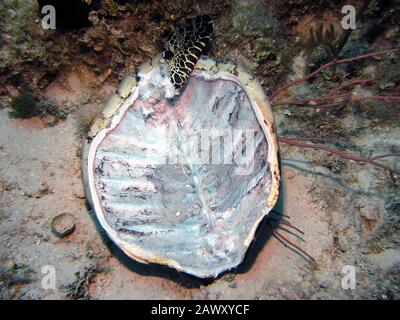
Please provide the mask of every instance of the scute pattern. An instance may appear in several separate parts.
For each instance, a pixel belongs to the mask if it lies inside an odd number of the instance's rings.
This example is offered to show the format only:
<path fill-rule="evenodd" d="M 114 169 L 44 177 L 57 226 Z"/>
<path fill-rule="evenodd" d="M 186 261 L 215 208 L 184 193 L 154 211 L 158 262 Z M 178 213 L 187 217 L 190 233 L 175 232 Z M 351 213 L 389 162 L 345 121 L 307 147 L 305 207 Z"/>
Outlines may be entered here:
<path fill-rule="evenodd" d="M 205 50 L 211 39 L 213 32 L 213 26 L 211 18 L 206 15 L 201 15 L 187 20 L 181 25 L 174 30 L 165 45 L 165 49 L 162 56 L 166 60 L 168 60 L 169 68 L 169 75 L 171 81 L 177 89 L 181 88 L 193 70 L 200 56 Z"/>

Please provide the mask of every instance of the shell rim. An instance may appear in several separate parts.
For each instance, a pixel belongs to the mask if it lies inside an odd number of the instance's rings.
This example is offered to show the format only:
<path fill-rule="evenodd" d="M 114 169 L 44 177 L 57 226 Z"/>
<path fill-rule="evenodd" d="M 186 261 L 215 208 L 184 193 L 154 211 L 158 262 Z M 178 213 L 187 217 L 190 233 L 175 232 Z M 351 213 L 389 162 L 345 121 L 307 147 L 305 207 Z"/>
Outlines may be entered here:
<path fill-rule="evenodd" d="M 138 98 L 138 89 L 137 84 L 133 87 L 128 98 L 119 105 L 114 106 L 116 107 L 109 124 L 99 130 L 90 142 L 86 141 L 83 154 L 83 174 L 85 190 L 89 203 L 92 207 L 101 226 L 106 232 L 109 238 L 131 258 L 142 263 L 152 263 L 161 264 L 200 278 L 209 278 L 216 277 L 221 273 L 237 266 L 242 262 L 249 247 L 254 238 L 255 233 L 260 223 L 275 205 L 279 195 L 280 177 L 279 154 L 279 149 L 274 120 L 271 107 L 258 80 L 254 78 L 245 70 L 241 67 L 235 67 L 234 71 L 236 75 L 232 73 L 224 71 L 218 71 L 212 75 L 210 74 L 210 80 L 225 80 L 232 81 L 239 85 L 249 97 L 254 112 L 268 142 L 268 160 L 271 176 L 271 190 L 268 200 L 268 208 L 255 222 L 243 244 L 243 252 L 240 261 L 233 266 L 228 268 L 224 267 L 212 273 L 203 273 L 183 267 L 174 260 L 159 257 L 151 252 L 147 251 L 136 245 L 126 243 L 120 233 L 110 227 L 105 218 L 94 183 L 94 172 L 93 167 L 95 154 L 98 146 L 110 131 L 114 129 L 122 119 L 134 100 Z M 206 64 L 213 60 L 202 58 L 199 64 L 192 73 L 195 75 L 203 71 L 208 71 L 211 69 Z"/>

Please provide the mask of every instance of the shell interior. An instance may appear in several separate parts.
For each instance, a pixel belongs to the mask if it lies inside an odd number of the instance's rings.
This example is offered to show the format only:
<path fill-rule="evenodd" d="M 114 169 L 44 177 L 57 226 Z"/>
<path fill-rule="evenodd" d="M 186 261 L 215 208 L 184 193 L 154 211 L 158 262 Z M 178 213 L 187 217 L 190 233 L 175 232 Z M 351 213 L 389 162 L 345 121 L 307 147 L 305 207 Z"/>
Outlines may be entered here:
<path fill-rule="evenodd" d="M 225 72 L 196 71 L 191 76 L 182 94 L 178 97 L 173 96 L 173 86 L 168 78 L 168 74 L 160 65 L 144 76 L 112 119 L 111 124 L 96 136 L 90 146 L 88 168 L 91 198 L 99 221 L 112 239 L 130 256 L 138 261 L 162 263 L 199 277 L 215 277 L 220 273 L 236 266 L 241 262 L 258 223 L 270 211 L 267 200 L 271 192 L 272 176 L 268 160 L 269 144 L 256 116 L 254 102 L 244 86 L 236 76 Z"/>

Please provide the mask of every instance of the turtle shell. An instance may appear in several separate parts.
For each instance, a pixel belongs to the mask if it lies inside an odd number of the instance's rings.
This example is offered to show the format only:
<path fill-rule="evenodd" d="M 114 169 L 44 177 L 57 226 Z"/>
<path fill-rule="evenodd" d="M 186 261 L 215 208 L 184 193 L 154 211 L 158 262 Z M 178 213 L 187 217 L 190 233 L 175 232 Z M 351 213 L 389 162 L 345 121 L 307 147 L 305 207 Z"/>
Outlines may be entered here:
<path fill-rule="evenodd" d="M 269 103 L 258 81 L 242 68 L 232 64 L 220 63 L 201 57 L 179 96 L 169 78 L 167 68 L 157 57 L 139 68 L 140 81 L 129 74 L 93 123 L 86 140 L 83 155 L 83 175 L 87 197 L 102 227 L 115 244 L 121 248 L 128 256 L 140 262 L 162 264 L 201 278 L 215 277 L 222 272 L 235 267 L 242 261 L 260 222 L 274 206 L 278 197 L 280 179 L 277 136 L 273 117 Z"/>

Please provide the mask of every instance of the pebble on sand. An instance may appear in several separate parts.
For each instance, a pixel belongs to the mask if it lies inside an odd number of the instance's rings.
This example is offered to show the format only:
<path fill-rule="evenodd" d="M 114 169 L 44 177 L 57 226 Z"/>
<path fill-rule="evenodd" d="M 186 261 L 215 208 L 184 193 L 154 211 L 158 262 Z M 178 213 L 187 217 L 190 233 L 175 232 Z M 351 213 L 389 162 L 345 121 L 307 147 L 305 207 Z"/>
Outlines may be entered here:
<path fill-rule="evenodd" d="M 75 219 L 73 215 L 69 213 L 62 213 L 53 218 L 51 225 L 52 225 L 52 231 L 57 237 L 62 238 L 66 236 L 71 234 L 75 229 Z"/>

